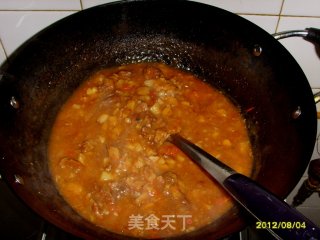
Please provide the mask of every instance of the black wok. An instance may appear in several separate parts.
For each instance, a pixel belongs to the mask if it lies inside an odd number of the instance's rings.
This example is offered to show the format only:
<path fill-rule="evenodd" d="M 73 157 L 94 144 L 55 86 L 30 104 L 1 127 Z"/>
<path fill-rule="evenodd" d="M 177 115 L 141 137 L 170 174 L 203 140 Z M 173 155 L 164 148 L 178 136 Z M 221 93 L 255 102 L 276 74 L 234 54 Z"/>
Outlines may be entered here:
<path fill-rule="evenodd" d="M 21 198 L 34 210 L 49 221 L 74 234 L 85 238 L 106 239 L 124 239 L 124 237 L 107 231 L 95 226 L 83 219 L 68 206 L 58 192 L 51 178 L 47 160 L 47 146 L 51 128 L 60 107 L 78 86 L 92 73 L 102 68 L 135 62 L 162 62 L 193 73 L 222 91 L 240 107 L 246 122 L 254 152 L 255 166 L 251 176 L 282 199 L 290 192 L 300 179 L 310 159 L 316 137 L 316 111 L 313 97 L 308 81 L 297 63 L 281 44 L 260 28 L 238 16 L 220 9 L 202 4 L 184 1 L 147 1 L 122 2 L 99 6 L 75 14 L 57 22 L 34 36 L 13 53 L 1 68 L 0 93 L 0 159 L 1 175 Z M 215 239 L 241 229 L 246 219 L 235 206 L 232 210 L 218 221 L 199 230 L 176 239 Z"/>

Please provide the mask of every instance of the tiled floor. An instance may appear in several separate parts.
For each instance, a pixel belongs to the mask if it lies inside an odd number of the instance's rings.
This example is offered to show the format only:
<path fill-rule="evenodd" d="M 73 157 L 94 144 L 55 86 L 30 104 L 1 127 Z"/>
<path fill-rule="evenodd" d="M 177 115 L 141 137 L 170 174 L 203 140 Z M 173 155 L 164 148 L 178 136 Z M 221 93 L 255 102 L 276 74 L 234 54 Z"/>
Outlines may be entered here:
<path fill-rule="evenodd" d="M 104 0 L 0 0 L 0 64 L 21 44 L 32 35 L 54 22 L 64 17 L 84 9 L 112 1 Z M 258 0 L 197 0 L 200 2 L 216 6 L 240 15 L 259 26 L 271 34 L 275 32 L 296 29 L 303 29 L 307 27 L 313 27 L 320 28 L 320 0 L 270 0 L 266 1 Z M 313 45 L 299 38 L 282 40 L 281 42 L 295 58 L 305 73 L 313 89 L 320 89 L 320 59 L 315 50 Z M 298 208 L 304 213 L 320 225 L 320 203 L 318 195 L 315 195 Z M 293 194 L 287 200 L 291 201 Z M 313 157 L 320 157 L 316 153 Z"/>

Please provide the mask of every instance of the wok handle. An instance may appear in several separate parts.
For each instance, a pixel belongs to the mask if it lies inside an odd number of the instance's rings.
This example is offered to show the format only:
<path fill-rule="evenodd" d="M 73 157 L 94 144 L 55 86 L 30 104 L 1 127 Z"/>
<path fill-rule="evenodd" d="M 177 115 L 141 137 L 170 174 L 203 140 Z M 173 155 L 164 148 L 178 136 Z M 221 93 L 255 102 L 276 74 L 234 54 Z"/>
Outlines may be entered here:
<path fill-rule="evenodd" d="M 245 208 L 257 219 L 256 226 L 257 229 L 266 229 L 277 239 L 296 239 L 303 240 L 320 239 L 320 228 L 318 227 L 308 219 L 296 210 L 281 200 L 264 188 L 260 186 L 249 178 L 239 173 L 229 176 L 223 183 L 223 184 L 227 191 Z"/>
<path fill-rule="evenodd" d="M 320 47 L 320 29 L 312 28 L 307 28 L 308 34 L 303 38 L 313 43 L 315 43 L 319 45 Z"/>
<path fill-rule="evenodd" d="M 314 28 L 307 28 L 304 30 L 299 30 L 285 31 L 277 33 L 272 34 L 273 37 L 278 40 L 291 37 L 303 37 L 304 39 L 316 44 L 320 45 L 320 29 Z"/>
<path fill-rule="evenodd" d="M 307 28 L 304 30 L 299 30 L 285 31 L 277 33 L 272 34 L 273 37 L 277 40 L 278 40 L 291 37 L 302 37 L 306 40 L 311 42 L 316 45 L 318 45 L 316 47 L 320 48 L 320 29 L 314 28 Z M 314 95 L 315 103 L 319 103 L 320 101 L 320 92 L 319 92 Z M 318 113 L 317 117 L 318 119 L 320 118 L 320 114 Z"/>

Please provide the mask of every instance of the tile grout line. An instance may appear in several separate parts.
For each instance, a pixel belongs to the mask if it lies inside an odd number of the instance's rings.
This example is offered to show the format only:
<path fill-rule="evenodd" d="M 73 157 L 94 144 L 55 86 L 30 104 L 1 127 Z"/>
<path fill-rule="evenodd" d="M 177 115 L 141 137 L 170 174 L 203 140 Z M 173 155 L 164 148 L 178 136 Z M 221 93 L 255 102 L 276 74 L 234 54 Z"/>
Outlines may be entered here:
<path fill-rule="evenodd" d="M 8 57 L 8 55 L 3 44 L 1 38 L 0 40 L 0 46 L 2 49 L 5 55 L 6 60 Z"/>
<path fill-rule="evenodd" d="M 281 16 L 283 9 L 283 5 L 284 7 L 285 0 L 282 0 L 282 2 L 279 13 L 278 18 L 277 25 L 276 23 L 275 33 L 278 32 L 279 25 L 280 23 Z"/>
<path fill-rule="evenodd" d="M 83 4 L 82 0 L 78 0 L 80 1 L 80 5 L 82 11 L 83 9 Z"/>
<path fill-rule="evenodd" d="M 320 18 L 320 16 L 313 16 L 299 15 L 295 15 L 283 14 L 280 16 L 285 17 L 294 17 L 309 18 Z"/>
<path fill-rule="evenodd" d="M 266 16 L 275 17 L 279 16 L 286 17 L 296 17 L 300 18 L 298 17 L 305 18 L 320 18 L 320 16 L 313 16 L 301 15 L 297 15 L 281 14 L 282 15 L 278 14 L 269 14 L 253 13 L 245 13 L 237 12 L 234 14 L 240 15 L 257 16 Z"/>

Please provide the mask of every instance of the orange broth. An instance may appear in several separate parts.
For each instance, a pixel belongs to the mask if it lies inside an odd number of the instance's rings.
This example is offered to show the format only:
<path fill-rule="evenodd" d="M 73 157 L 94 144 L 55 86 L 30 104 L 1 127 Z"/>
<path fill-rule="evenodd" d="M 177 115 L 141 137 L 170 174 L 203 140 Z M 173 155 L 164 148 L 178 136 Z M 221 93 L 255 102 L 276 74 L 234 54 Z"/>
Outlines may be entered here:
<path fill-rule="evenodd" d="M 186 233 L 200 228 L 216 220 L 228 211 L 232 205 L 230 197 L 194 163 L 178 149 L 166 140 L 171 133 L 178 133 L 196 144 L 244 175 L 250 175 L 253 167 L 253 158 L 245 122 L 238 109 L 220 92 L 189 73 L 158 63 L 141 63 L 101 70 L 92 76 L 78 88 L 61 109 L 54 124 L 49 145 L 49 156 L 51 173 L 62 196 L 80 215 L 97 225 L 113 232 L 125 235 L 147 238 L 166 237 Z"/>

